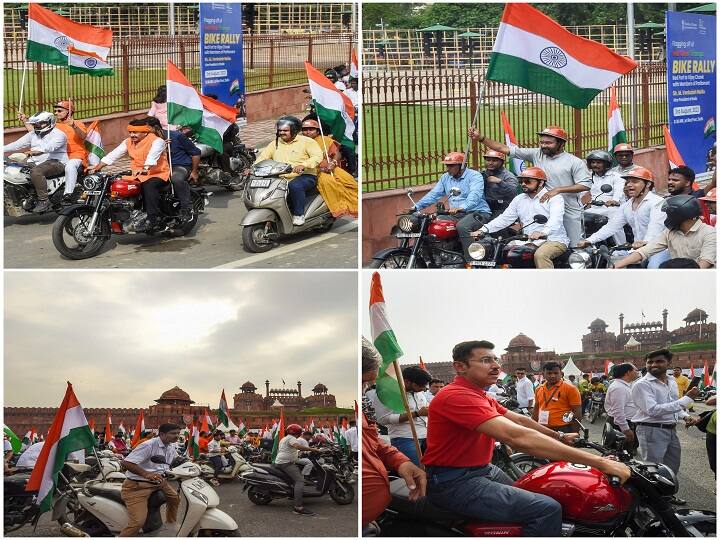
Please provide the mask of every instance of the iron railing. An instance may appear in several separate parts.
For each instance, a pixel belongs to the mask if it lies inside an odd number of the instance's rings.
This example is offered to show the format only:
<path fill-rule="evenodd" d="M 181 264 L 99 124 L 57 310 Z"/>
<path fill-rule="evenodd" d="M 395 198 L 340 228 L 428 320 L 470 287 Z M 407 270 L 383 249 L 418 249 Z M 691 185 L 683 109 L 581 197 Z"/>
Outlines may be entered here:
<path fill-rule="evenodd" d="M 475 112 L 485 68 L 472 69 L 412 70 L 363 73 L 363 122 L 362 126 L 363 188 L 365 192 L 405 187 L 434 181 L 444 171 L 440 159 L 450 151 L 464 151 L 468 140 L 467 132 Z M 518 87 L 488 80 L 478 118 L 479 131 L 494 140 L 504 141 L 500 113 L 505 112 L 520 146 L 537 146 L 537 131 L 548 125 L 558 125 L 566 129 L 570 135 L 567 150 L 581 157 L 591 150 L 607 147 L 607 115 L 609 91 L 601 92 L 587 109 L 579 110 L 561 104 L 555 100 Z M 629 141 L 638 148 L 663 144 L 662 125 L 667 123 L 666 96 L 666 71 L 663 63 L 644 63 L 616 83 L 617 94 Z M 472 144 L 469 157 L 469 167 L 481 167 L 481 145 Z"/>

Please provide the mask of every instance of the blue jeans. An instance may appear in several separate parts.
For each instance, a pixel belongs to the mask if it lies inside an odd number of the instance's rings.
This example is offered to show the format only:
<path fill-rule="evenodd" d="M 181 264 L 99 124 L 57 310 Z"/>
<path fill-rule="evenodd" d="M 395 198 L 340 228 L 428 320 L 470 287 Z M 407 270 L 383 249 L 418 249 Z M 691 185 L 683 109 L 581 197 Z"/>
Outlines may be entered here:
<path fill-rule="evenodd" d="M 518 523 L 523 525 L 523 536 L 536 536 L 559 537 L 562 529 L 562 509 L 560 503 L 547 496 L 530 492 L 512 486 L 512 480 L 496 466 L 490 464 L 484 467 L 470 469 L 466 468 L 431 468 L 428 474 L 427 496 L 430 501 L 437 506 L 481 521 Z"/>
<path fill-rule="evenodd" d="M 671 257 L 668 250 L 664 250 L 650 257 L 647 262 L 647 269 L 658 269 L 661 264 L 666 261 L 670 259 Z"/>
<path fill-rule="evenodd" d="M 289 190 L 288 200 L 290 209 L 293 216 L 304 216 L 306 193 L 316 186 L 317 182 L 317 178 L 314 176 L 306 174 L 302 174 L 294 178 L 288 182 L 288 192 Z"/>
<path fill-rule="evenodd" d="M 412 461 L 416 466 L 421 466 L 420 461 L 413 438 L 391 438 L 390 441 L 391 445 L 395 447 Z M 426 439 L 419 439 L 421 449 L 424 454 L 426 445 Z"/>

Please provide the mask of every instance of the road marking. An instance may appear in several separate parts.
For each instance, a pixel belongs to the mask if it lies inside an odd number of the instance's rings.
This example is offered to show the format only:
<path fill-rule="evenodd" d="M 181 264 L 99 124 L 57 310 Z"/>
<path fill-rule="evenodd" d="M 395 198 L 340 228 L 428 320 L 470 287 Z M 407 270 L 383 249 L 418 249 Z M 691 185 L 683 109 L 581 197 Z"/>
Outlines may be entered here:
<path fill-rule="evenodd" d="M 296 243 L 273 249 L 265 253 L 256 254 L 243 259 L 238 260 L 214 267 L 214 269 L 232 269 L 244 267 L 259 262 L 285 254 L 290 253 L 299 249 L 309 246 L 350 231 L 358 229 L 358 221 L 352 221 L 332 231 L 300 241 Z"/>

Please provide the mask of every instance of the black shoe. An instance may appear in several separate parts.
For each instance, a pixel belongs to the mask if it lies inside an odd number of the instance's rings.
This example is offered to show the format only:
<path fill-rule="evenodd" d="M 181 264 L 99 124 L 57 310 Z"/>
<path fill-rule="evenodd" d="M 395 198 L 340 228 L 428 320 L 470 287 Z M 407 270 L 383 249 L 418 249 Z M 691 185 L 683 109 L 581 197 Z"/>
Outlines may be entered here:
<path fill-rule="evenodd" d="M 300 515 L 314 516 L 318 515 L 316 513 L 309 510 L 303 507 L 293 507 L 293 512 Z"/>
<path fill-rule="evenodd" d="M 69 205 L 73 203 L 74 202 L 72 194 L 64 194 L 62 198 L 62 204 L 65 205 Z"/>
<path fill-rule="evenodd" d="M 43 213 L 51 209 L 51 204 L 49 200 L 45 200 L 43 201 L 39 201 L 33 209 L 32 212 L 38 214 Z"/>
<path fill-rule="evenodd" d="M 192 215 L 192 211 L 189 209 L 181 209 L 179 213 L 179 218 L 182 223 L 187 223 L 191 221 L 193 216 Z"/>

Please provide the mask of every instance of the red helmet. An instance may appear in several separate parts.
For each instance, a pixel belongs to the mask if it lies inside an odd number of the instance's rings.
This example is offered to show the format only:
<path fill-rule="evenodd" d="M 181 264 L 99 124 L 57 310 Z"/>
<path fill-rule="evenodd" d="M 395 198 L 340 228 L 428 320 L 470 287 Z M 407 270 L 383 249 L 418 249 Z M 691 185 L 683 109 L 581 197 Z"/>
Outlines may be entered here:
<path fill-rule="evenodd" d="M 640 166 L 634 166 L 630 171 L 622 175 L 623 178 L 627 180 L 629 178 L 635 178 L 650 182 L 654 184 L 654 178 L 652 172 L 645 168 Z"/>
<path fill-rule="evenodd" d="M 548 126 L 536 135 L 545 135 L 554 137 L 563 141 L 567 142 L 568 137 L 567 132 L 563 129 L 557 126 Z"/>
<path fill-rule="evenodd" d="M 450 152 L 442 160 L 443 164 L 448 165 L 462 165 L 465 161 L 465 157 L 464 153 L 460 152 Z"/>
<path fill-rule="evenodd" d="M 629 152 L 634 153 L 634 149 L 631 144 L 627 143 L 620 143 L 615 146 L 613 150 L 613 154 L 615 154 L 619 152 Z"/>
<path fill-rule="evenodd" d="M 530 167 L 523 170 L 519 175 L 518 173 L 518 178 L 530 178 L 538 180 L 547 181 L 547 177 L 545 172 L 541 168 L 537 167 Z"/>
<path fill-rule="evenodd" d="M 319 123 L 315 120 L 311 119 L 308 119 L 304 121 L 303 120 L 301 128 L 303 129 L 307 128 L 320 129 L 320 127 Z"/>
<path fill-rule="evenodd" d="M 487 157 L 500 159 L 504 161 L 505 160 L 507 156 L 503 153 L 495 150 L 487 149 L 483 155 L 484 158 L 489 158 Z"/>
<path fill-rule="evenodd" d="M 291 424 L 286 428 L 285 432 L 296 437 L 299 436 L 303 433 L 303 429 L 300 425 L 296 424 Z"/>

